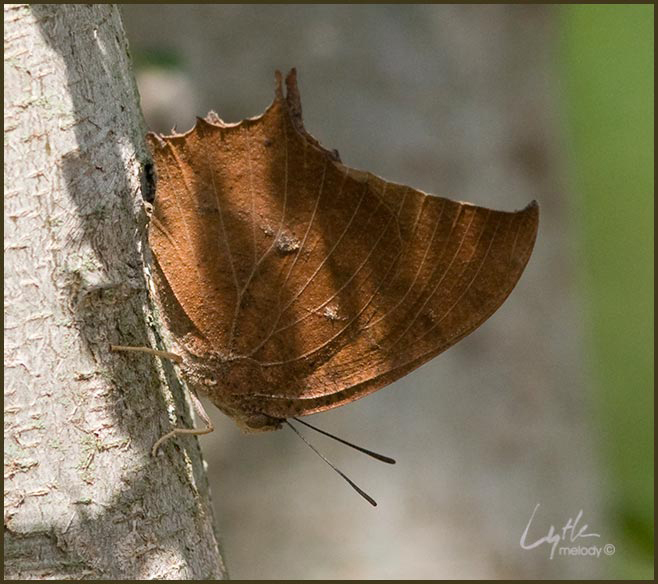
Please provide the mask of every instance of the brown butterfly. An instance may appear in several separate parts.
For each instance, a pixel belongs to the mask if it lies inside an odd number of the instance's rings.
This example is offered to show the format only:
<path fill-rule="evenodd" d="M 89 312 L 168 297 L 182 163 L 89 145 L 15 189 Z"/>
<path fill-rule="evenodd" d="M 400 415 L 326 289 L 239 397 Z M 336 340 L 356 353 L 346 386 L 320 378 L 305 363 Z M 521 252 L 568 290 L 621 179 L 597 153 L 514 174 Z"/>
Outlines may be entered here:
<path fill-rule="evenodd" d="M 512 291 L 531 255 L 538 227 L 538 206 L 534 202 L 521 212 L 501 212 L 427 194 L 342 165 L 337 153 L 325 149 L 304 129 L 294 68 L 286 78 L 286 95 L 278 71 L 275 100 L 261 116 L 228 125 L 212 113 L 185 134 L 168 136 L 148 135 L 157 173 L 157 190 L 148 232 L 159 304 L 176 343 L 181 369 L 191 389 L 203 391 L 215 405 L 247 431 L 276 430 L 288 419 L 331 409 L 361 398 L 393 382 L 461 340 L 491 316 Z"/>

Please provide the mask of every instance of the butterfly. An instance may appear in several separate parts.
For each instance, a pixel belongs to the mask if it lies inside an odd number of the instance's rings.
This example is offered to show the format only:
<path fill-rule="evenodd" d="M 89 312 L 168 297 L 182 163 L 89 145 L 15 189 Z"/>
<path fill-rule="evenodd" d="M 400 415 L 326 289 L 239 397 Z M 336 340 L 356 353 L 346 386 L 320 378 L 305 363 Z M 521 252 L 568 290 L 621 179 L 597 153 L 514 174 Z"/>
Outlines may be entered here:
<path fill-rule="evenodd" d="M 229 125 L 212 112 L 185 134 L 147 136 L 157 172 L 157 188 L 148 230 L 158 302 L 176 346 L 175 355 L 188 386 L 207 395 L 213 404 L 248 432 L 276 430 L 288 420 L 342 406 L 387 386 L 458 342 L 488 319 L 512 292 L 530 257 L 538 230 L 538 207 L 535 201 L 519 212 L 498 211 L 431 195 L 343 165 L 336 151 L 325 149 L 303 126 L 295 69 L 284 80 L 277 71 L 275 99 L 262 115 Z"/>

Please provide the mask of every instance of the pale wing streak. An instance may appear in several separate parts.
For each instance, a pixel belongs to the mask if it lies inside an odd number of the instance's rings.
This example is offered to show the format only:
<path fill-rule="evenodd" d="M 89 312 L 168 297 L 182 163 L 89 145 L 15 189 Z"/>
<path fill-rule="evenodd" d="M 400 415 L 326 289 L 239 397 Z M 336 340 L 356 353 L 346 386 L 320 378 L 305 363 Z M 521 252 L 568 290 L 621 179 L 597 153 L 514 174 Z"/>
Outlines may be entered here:
<path fill-rule="evenodd" d="M 420 340 L 439 325 L 461 301 L 473 284 L 482 269 L 489 254 L 497 233 L 499 227 L 500 221 L 497 221 L 491 240 L 473 277 L 458 298 L 453 304 L 436 323 L 420 336 L 418 340 Z M 484 224 L 480 235 L 478 238 L 478 244 L 483 235 L 491 213 L 490 211 Z M 468 266 L 466 266 L 462 272 L 462 274 L 465 272 Z M 477 249 L 477 244 L 474 249 L 474 254 Z M 432 297 L 436 291 L 436 288 L 432 294 Z"/>
<path fill-rule="evenodd" d="M 286 127 L 284 123 L 283 127 L 284 131 L 285 150 L 284 167 L 284 196 L 283 207 L 278 229 L 275 237 L 273 237 L 272 242 L 268 248 L 258 260 L 253 267 L 243 287 L 239 292 L 232 321 L 231 330 L 229 340 L 229 350 L 232 349 L 233 342 L 238 316 L 245 293 L 262 262 L 269 254 L 275 245 L 281 233 L 285 221 L 285 217 L 287 209 L 288 187 L 288 151 L 289 147 L 288 143 Z"/>
<path fill-rule="evenodd" d="M 307 309 L 309 312 L 295 321 L 273 331 L 271 336 L 296 325 L 297 324 L 307 319 L 334 299 L 346 288 L 367 263 L 371 256 L 377 248 L 384 235 L 388 230 L 390 224 L 394 217 L 393 215 L 390 215 L 389 219 L 382 232 L 363 261 L 346 282 L 333 294 L 321 304 L 311 309 Z M 395 263 L 394 260 L 387 271 L 387 274 Z M 371 300 L 365 305 L 367 306 L 375 295 L 376 293 L 372 295 Z M 376 289 L 379 290 L 380 286 Z M 358 313 L 361 314 L 362 310 Z"/>
<path fill-rule="evenodd" d="M 515 251 L 522 225 L 522 222 L 519 222 L 517 228 L 515 235 L 514 241 L 511 249 L 510 258 L 510 263 L 514 255 Z"/>
<path fill-rule="evenodd" d="M 379 283 L 377 288 L 373 293 L 370 298 L 358 312 L 347 323 L 344 327 L 322 344 L 307 352 L 297 357 L 282 361 L 274 362 L 259 362 L 264 367 L 286 365 L 286 364 L 306 358 L 321 350 L 337 338 L 355 322 L 370 304 L 377 293 L 382 284 L 386 279 L 388 273 L 395 264 L 395 262 L 401 252 L 398 252 L 398 254 L 391 264 Z M 376 248 L 379 242 L 387 231 L 390 224 L 394 216 L 391 215 L 387 224 L 383 230 L 373 248 L 367 258 L 355 272 L 352 278 L 356 275 L 363 265 L 365 265 L 370 255 Z M 310 314 L 299 319 L 304 321 Z M 320 308 L 325 305 L 328 301 L 318 307 Z M 285 330 L 286 326 L 278 330 Z"/>
<path fill-rule="evenodd" d="M 442 283 L 459 253 L 474 219 L 477 213 L 475 211 L 468 226 L 464 231 L 458 248 L 452 258 L 449 264 L 446 268 L 434 289 L 426 299 L 422 306 L 418 310 L 413 318 L 404 330 L 387 349 L 389 351 L 403 338 L 413 325 L 429 300 Z M 462 213 L 464 207 L 460 207 L 459 212 L 457 213 L 454 221 L 447 241 L 449 242 L 452 231 Z M 422 293 L 433 276 L 436 269 L 440 263 L 439 261 L 421 291 Z M 441 260 L 448 246 L 447 244 L 442 253 Z"/>
<path fill-rule="evenodd" d="M 432 246 L 445 206 L 445 201 L 441 207 L 441 211 L 437 220 L 436 220 L 434 228 L 422 259 L 414 276 L 413 280 L 407 289 L 404 294 L 394 306 L 374 321 L 370 323 L 364 328 L 368 329 L 375 325 L 397 309 L 404 301 L 413 288 L 420 274 L 429 252 Z M 413 240 L 413 233 L 410 239 Z M 415 231 L 415 226 L 414 227 L 414 233 Z"/>

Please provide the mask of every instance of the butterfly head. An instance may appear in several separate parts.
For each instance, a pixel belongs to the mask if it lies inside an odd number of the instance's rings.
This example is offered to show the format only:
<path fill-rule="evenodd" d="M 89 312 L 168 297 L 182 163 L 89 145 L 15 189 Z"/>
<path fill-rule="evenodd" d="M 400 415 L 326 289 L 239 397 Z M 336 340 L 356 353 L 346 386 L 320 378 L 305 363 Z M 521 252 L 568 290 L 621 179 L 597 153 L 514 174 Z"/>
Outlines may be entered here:
<path fill-rule="evenodd" d="M 281 428 L 284 420 L 279 418 L 275 418 L 261 413 L 240 413 L 240 414 L 232 416 L 237 423 L 241 430 L 247 433 L 264 432 L 277 430 Z"/>

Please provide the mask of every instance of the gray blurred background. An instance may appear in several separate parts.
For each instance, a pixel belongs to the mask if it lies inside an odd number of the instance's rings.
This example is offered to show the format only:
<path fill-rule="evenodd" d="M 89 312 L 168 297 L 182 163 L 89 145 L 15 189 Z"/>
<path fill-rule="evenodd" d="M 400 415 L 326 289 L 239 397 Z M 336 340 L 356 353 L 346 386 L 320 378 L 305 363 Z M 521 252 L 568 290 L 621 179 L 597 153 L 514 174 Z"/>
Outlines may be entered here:
<path fill-rule="evenodd" d="M 211 109 L 230 122 L 260 114 L 273 99 L 274 71 L 297 67 L 306 128 L 326 147 L 338 149 L 344 163 L 435 194 L 505 210 L 518 209 L 537 198 L 541 212 L 538 243 L 525 273 L 505 305 L 476 332 L 419 370 L 365 399 L 309 419 L 325 430 L 398 459 L 396 467 L 381 464 L 317 435 L 308 434 L 317 447 L 380 503 L 375 510 L 361 499 L 290 431 L 243 436 L 232 422 L 206 401 L 217 430 L 199 439 L 207 459 L 215 509 L 227 564 L 232 578 L 588 578 L 608 574 L 608 558 L 549 558 L 548 545 L 525 551 L 518 542 L 534 508 L 541 503 L 528 539 L 534 541 L 584 509 L 584 522 L 601 535 L 600 546 L 613 539 L 601 501 L 601 473 L 583 363 L 583 313 L 574 277 L 579 257 L 570 219 L 562 158 L 561 84 L 555 69 L 556 9 L 537 6 L 355 5 L 121 5 L 148 125 L 153 131 L 186 130 Z"/>

